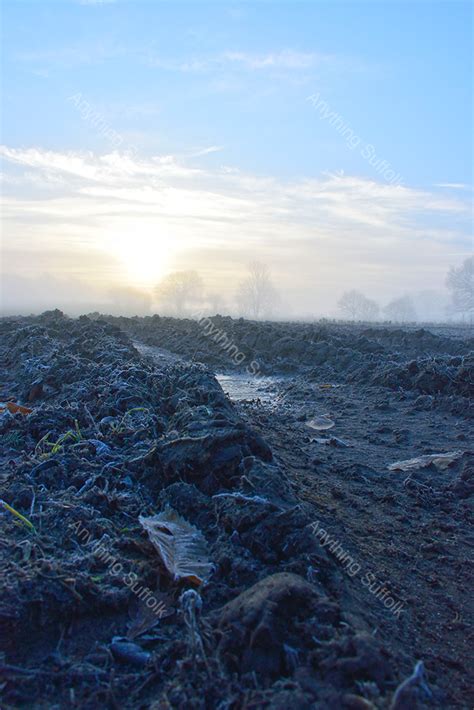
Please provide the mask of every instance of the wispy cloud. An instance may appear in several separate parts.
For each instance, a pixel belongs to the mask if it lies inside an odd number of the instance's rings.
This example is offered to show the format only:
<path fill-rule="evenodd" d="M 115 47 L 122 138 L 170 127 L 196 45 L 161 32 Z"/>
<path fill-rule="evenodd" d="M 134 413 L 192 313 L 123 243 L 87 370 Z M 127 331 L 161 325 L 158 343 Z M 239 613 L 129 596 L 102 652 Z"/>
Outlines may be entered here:
<path fill-rule="evenodd" d="M 255 70 L 259 70 L 271 68 L 286 69 L 296 69 L 294 70 L 307 69 L 319 65 L 332 59 L 329 55 L 324 55 L 311 52 L 300 52 L 287 49 L 281 51 L 264 54 L 253 54 L 245 52 L 227 52 L 223 55 L 223 59 L 231 63 L 239 64 L 249 69 Z"/>
<path fill-rule="evenodd" d="M 52 68 L 59 63 L 69 67 L 83 65 L 90 65 L 95 63 L 117 58 L 125 54 L 125 48 L 119 44 L 104 41 L 86 42 L 75 41 L 66 46 L 59 46 L 48 49 L 32 50 L 20 50 L 13 53 L 13 58 L 23 63 L 36 65 L 41 64 L 40 71 L 45 71 L 45 65 Z M 35 72 L 39 68 L 35 66 Z"/>
<path fill-rule="evenodd" d="M 149 47 L 135 46 L 128 46 L 126 53 L 129 58 L 154 68 L 166 71 L 194 74 L 230 71 L 235 72 L 266 72 L 277 71 L 300 72 L 323 68 L 360 68 L 360 60 L 353 59 L 349 62 L 345 57 L 312 51 L 301 51 L 290 48 L 276 49 L 265 52 L 251 52 L 240 49 L 235 49 L 212 53 L 203 53 L 194 55 L 172 56 L 159 53 Z M 14 57 L 21 62 L 48 65 L 54 65 L 57 61 L 69 66 L 87 64 L 116 58 L 125 54 L 124 47 L 109 40 L 93 42 L 77 42 L 67 45 L 32 51 L 17 51 Z M 81 4 L 93 6 L 113 3 L 118 0 L 82 0 Z"/>
<path fill-rule="evenodd" d="M 212 55 L 181 59 L 166 57 L 149 52 L 145 54 L 148 64 L 154 67 L 172 71 L 203 73 L 211 71 L 228 70 L 255 71 L 282 70 L 297 71 L 306 70 L 326 65 L 340 65 L 343 60 L 339 57 L 312 52 L 303 52 L 290 49 L 285 49 L 262 53 L 253 53 L 245 51 L 227 51 Z"/>
<path fill-rule="evenodd" d="M 439 183 L 435 186 L 438 187 L 459 190 L 466 190 L 473 189 L 469 185 L 462 183 Z"/>
<path fill-rule="evenodd" d="M 213 201 L 219 195 L 227 200 L 245 199 L 260 213 L 271 212 L 291 215 L 294 220 L 304 211 L 305 216 L 330 214 L 339 220 L 383 228 L 404 224 L 410 215 L 441 212 L 463 214 L 468 206 L 461 200 L 403 186 L 385 184 L 359 177 L 329 173 L 317 178 L 286 182 L 272 178 L 264 178 L 242 173 L 238 170 L 225 168 L 214 171 L 193 167 L 172 155 L 165 155 L 138 159 L 116 151 L 105 155 L 96 155 L 91 152 L 72 152 L 62 153 L 37 149 L 16 149 L 1 147 L 0 154 L 9 161 L 38 170 L 42 175 L 66 174 L 79 180 L 69 185 L 72 192 L 78 194 L 96 194 L 115 196 L 121 200 L 144 202 L 156 206 L 156 197 L 180 189 L 186 189 L 188 202 L 183 204 L 177 212 L 177 216 L 187 207 L 191 195 L 195 196 L 199 205 L 207 204 L 210 187 Z M 209 146 L 192 155 L 203 155 L 218 150 L 219 146 Z M 238 214 L 238 219 L 245 219 L 245 215 Z"/>
<path fill-rule="evenodd" d="M 71 252 L 71 262 L 66 270 L 87 280 L 87 259 L 76 259 L 77 250 L 91 255 L 109 254 L 113 263 L 106 275 L 107 281 L 153 282 L 165 268 L 182 267 L 199 268 L 225 292 L 236 287 L 225 274 L 238 255 L 243 265 L 251 255 L 266 259 L 271 252 L 273 265 L 290 292 L 298 288 L 325 289 L 328 294 L 341 279 L 354 284 L 358 277 L 376 290 L 380 275 L 390 273 L 394 288 L 407 288 L 411 279 L 416 286 L 430 288 L 449 263 L 449 254 L 468 248 L 469 238 L 460 225 L 469 213 L 469 202 L 437 192 L 387 184 L 341 173 L 288 181 L 252 175 L 227 166 L 215 169 L 193 166 L 173 155 L 137 159 L 117 152 L 104 155 L 3 147 L 0 152 L 14 174 L 14 180 L 5 182 L 5 202 L 6 248 L 21 248 L 26 255 L 44 248 Z M 25 259 L 22 273 L 34 269 L 34 259 Z M 217 145 L 198 151 L 203 155 L 217 149 Z M 438 218 L 449 220 L 449 228 L 437 223 Z M 405 265 L 394 272 L 393 263 Z"/>
<path fill-rule="evenodd" d="M 201 149 L 197 149 L 196 151 L 191 153 L 189 157 L 198 157 L 221 151 L 223 150 L 223 146 L 210 146 Z"/>

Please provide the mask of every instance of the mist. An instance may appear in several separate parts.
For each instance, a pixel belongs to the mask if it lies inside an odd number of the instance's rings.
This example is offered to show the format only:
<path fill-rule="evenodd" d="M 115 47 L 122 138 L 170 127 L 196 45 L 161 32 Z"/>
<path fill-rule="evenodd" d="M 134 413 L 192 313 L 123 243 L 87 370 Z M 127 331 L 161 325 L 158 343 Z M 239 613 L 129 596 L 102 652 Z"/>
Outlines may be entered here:
<path fill-rule="evenodd" d="M 290 285 L 286 288 L 274 278 L 268 266 L 260 265 L 266 273 L 265 281 L 259 284 L 253 273 L 256 264 L 249 264 L 247 274 L 235 280 L 235 286 L 217 290 L 209 288 L 197 271 L 172 271 L 152 288 L 142 287 L 105 285 L 100 283 L 90 284 L 85 281 L 44 272 L 36 277 L 6 273 L 2 275 L 1 296 L 1 316 L 37 314 L 58 308 L 70 316 L 92 313 L 131 316 L 143 316 L 157 313 L 165 316 L 195 318 L 204 315 L 227 315 L 255 320 L 296 320 L 311 321 L 321 319 L 368 322 L 376 322 L 465 323 L 470 309 L 461 310 L 453 307 L 452 296 L 442 282 L 440 288 L 397 292 L 394 298 L 382 295 L 371 298 L 361 291 L 345 288 L 345 284 L 335 284 L 330 295 L 323 289 L 316 286 L 302 294 Z M 199 281 L 199 289 L 192 288 L 181 303 L 171 283 L 177 279 L 185 281 L 194 276 Z M 391 305 L 401 299 L 409 303 L 409 310 L 390 310 Z"/>

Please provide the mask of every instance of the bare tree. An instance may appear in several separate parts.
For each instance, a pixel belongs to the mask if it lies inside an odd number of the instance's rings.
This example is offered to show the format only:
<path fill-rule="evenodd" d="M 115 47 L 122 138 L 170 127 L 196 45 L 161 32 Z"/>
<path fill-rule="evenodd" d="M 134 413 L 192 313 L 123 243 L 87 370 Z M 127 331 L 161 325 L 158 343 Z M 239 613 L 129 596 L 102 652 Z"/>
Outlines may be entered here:
<path fill-rule="evenodd" d="M 278 301 L 278 295 L 276 290 L 273 285 L 268 267 L 260 262 L 255 262 L 249 265 L 249 274 L 247 278 L 241 282 L 237 294 L 237 301 L 241 312 L 245 315 L 258 319 L 264 316 L 269 316 Z"/>
<path fill-rule="evenodd" d="M 225 303 L 223 297 L 219 293 L 215 292 L 211 292 L 206 295 L 205 299 L 209 307 L 211 315 L 215 315 L 224 313 L 225 308 Z"/>
<path fill-rule="evenodd" d="M 407 295 L 393 300 L 383 309 L 389 319 L 398 322 L 408 322 L 415 321 L 417 317 L 414 305 L 412 299 Z"/>
<path fill-rule="evenodd" d="M 464 315 L 468 314 L 471 320 L 474 313 L 474 256 L 466 259 L 460 267 L 451 267 L 446 279 L 446 285 L 451 294 L 450 312 L 456 313 Z"/>
<path fill-rule="evenodd" d="M 194 271 L 181 271 L 171 273 L 162 279 L 155 289 L 155 294 L 161 302 L 174 311 L 178 317 L 182 317 L 186 312 L 191 304 L 195 305 L 201 296 L 202 290 L 202 281 L 199 275 Z"/>
<path fill-rule="evenodd" d="M 338 303 L 338 305 L 341 311 L 352 320 L 374 320 L 378 317 L 379 311 L 379 307 L 377 303 L 360 292 L 356 290 L 351 290 L 343 294 Z"/>
<path fill-rule="evenodd" d="M 362 309 L 361 319 L 367 321 L 375 321 L 379 316 L 380 308 L 377 302 L 371 299 L 366 298 L 364 303 Z"/>

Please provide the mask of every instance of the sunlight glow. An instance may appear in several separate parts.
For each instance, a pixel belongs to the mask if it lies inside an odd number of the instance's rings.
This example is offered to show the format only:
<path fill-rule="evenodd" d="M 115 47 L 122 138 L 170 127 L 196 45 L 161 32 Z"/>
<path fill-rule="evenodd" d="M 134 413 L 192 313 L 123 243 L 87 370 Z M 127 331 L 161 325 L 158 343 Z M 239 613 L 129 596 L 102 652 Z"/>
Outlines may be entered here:
<path fill-rule="evenodd" d="M 131 286 L 147 288 L 155 286 L 158 282 L 169 269 L 172 261 L 173 249 L 169 237 L 162 234 L 158 228 L 143 229 L 143 225 L 139 222 L 122 224 L 120 234 L 115 233 L 109 241 L 109 249 L 122 263 L 129 277 Z"/>

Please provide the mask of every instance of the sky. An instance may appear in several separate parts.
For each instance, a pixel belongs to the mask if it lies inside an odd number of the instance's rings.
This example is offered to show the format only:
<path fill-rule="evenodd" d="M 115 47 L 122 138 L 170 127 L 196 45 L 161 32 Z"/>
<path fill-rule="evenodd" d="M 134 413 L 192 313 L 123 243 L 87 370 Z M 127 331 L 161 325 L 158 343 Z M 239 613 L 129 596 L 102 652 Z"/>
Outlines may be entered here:
<path fill-rule="evenodd" d="M 2 253 L 3 311 L 57 304 L 79 308 L 106 301 L 115 287 L 150 288 L 172 270 L 198 270 L 209 292 L 218 292 L 230 304 L 250 261 L 267 263 L 287 314 L 334 315 L 342 292 L 354 287 L 383 303 L 407 293 L 441 294 L 449 265 L 459 265 L 472 251 L 472 2 L 339 1 L 169 2 L 138 0 L 74 0 L 31 2 L 5 0 L 2 19 Z"/>

